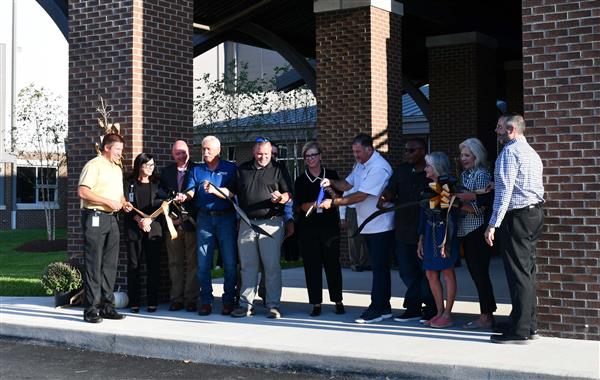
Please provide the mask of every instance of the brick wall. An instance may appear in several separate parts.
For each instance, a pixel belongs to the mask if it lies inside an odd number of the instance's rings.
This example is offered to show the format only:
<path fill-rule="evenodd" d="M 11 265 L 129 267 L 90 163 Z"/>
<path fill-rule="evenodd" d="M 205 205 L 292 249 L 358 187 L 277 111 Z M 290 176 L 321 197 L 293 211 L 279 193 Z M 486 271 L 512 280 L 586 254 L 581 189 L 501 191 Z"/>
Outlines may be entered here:
<path fill-rule="evenodd" d="M 193 0 L 153 1 L 125 0 L 103 3 L 88 1 L 69 2 L 69 106 L 68 229 L 69 239 L 68 250 L 71 255 L 81 255 L 83 244 L 79 222 L 80 218 L 77 183 L 83 165 L 95 155 L 93 145 L 103 133 L 98 127 L 96 107 L 100 95 L 113 107 L 113 121 L 121 123 L 121 134 L 125 137 L 124 164 L 130 168 L 133 158 L 142 151 L 153 154 L 159 168 L 165 165 L 170 158 L 170 148 L 176 138 L 192 139 L 192 96 L 193 76 L 192 24 Z M 117 283 L 123 283 L 126 269 L 126 252 L 122 243 Z"/>
<path fill-rule="evenodd" d="M 401 16 L 371 7 L 316 13 L 317 99 L 318 120 L 317 125 L 317 137 L 323 147 L 324 153 L 323 157 L 325 165 L 337 170 L 342 176 L 350 172 L 354 162 L 351 151 L 351 142 L 354 136 L 362 132 L 372 135 L 375 141 L 376 148 L 389 157 L 393 163 L 398 163 L 400 158 L 399 152 L 401 128 Z"/>
<path fill-rule="evenodd" d="M 467 40 L 476 38 L 469 34 L 463 43 L 454 41 L 444 46 L 437 43 L 428 48 L 430 117 L 430 131 L 431 151 L 442 151 L 448 155 L 456 171 L 460 173 L 460 166 L 455 158 L 459 157 L 458 146 L 465 138 L 478 137 L 485 145 L 492 160 L 495 156 L 496 148 L 495 128 L 498 114 L 496 110 L 495 48 Z M 434 39 L 447 38 L 452 41 L 453 37 L 439 36 Z"/>
<path fill-rule="evenodd" d="M 600 339 L 600 229 L 600 201 L 598 197 L 600 185 L 600 5 L 594 1 L 550 1 L 540 0 L 523 2 L 523 49 L 524 105 L 528 129 L 525 134 L 543 159 L 546 197 L 544 234 L 538 247 L 538 297 L 539 327 L 546 334 L 567 338 Z"/>

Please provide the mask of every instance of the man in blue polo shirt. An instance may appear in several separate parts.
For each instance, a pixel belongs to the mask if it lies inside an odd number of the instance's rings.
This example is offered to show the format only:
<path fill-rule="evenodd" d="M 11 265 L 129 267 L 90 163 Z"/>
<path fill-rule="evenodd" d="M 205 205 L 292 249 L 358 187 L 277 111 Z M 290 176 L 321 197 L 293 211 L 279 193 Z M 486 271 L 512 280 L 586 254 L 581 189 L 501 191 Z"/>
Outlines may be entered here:
<path fill-rule="evenodd" d="M 237 258 L 236 251 L 236 225 L 237 221 L 234 209 L 229 201 L 218 197 L 206 191 L 206 181 L 209 181 L 217 186 L 232 189 L 236 174 L 236 166 L 231 162 L 220 159 L 220 141 L 214 136 L 206 136 L 202 142 L 203 162 L 190 170 L 184 187 L 185 191 L 185 199 L 193 198 L 195 206 L 198 210 L 197 217 L 197 245 L 198 267 L 197 275 L 200 288 L 200 302 L 199 315 L 209 315 L 212 311 L 213 296 L 212 291 L 211 265 L 213 260 L 216 241 L 223 261 L 224 273 L 224 287 L 222 315 L 230 315 L 233 309 L 236 283 L 237 278 L 236 273 Z"/>

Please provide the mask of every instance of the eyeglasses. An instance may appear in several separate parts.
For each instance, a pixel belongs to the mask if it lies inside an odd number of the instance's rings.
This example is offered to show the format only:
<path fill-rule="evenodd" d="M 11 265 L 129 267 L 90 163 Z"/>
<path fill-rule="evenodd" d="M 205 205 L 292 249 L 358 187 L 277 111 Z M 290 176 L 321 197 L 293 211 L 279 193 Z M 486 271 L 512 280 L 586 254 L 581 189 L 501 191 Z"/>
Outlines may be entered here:
<path fill-rule="evenodd" d="M 320 156 L 320 152 L 316 153 L 310 154 L 307 154 L 303 157 L 306 159 L 314 158 L 318 156 L 319 154 Z"/>
<path fill-rule="evenodd" d="M 258 137 L 255 139 L 255 143 L 271 142 L 269 141 L 271 140 L 265 137 Z"/>

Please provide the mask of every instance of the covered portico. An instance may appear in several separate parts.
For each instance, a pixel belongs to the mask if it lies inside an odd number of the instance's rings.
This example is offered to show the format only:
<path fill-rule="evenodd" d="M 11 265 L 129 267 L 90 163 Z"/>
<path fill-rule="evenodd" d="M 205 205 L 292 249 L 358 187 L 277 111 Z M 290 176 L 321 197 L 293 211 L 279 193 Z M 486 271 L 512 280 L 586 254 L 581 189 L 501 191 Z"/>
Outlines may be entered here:
<path fill-rule="evenodd" d="M 598 167 L 600 108 L 599 6 L 593 2 L 573 1 L 556 4 L 550 0 L 493 2 L 428 0 L 424 1 L 362 0 L 223 0 L 219 1 L 183 0 L 166 1 L 122 0 L 104 4 L 93 1 L 38 0 L 67 26 L 70 49 L 69 143 L 69 250 L 72 254 L 82 251 L 76 184 L 82 166 L 93 154 L 93 145 L 102 133 L 96 126 L 96 106 L 99 95 L 109 100 L 126 138 L 126 161 L 141 151 L 151 151 L 162 163 L 169 159 L 170 145 L 174 139 L 192 137 L 192 58 L 227 39 L 275 49 L 283 55 L 317 96 L 317 136 L 326 149 L 327 164 L 343 173 L 353 165 L 348 141 L 358 132 L 370 133 L 381 151 L 394 163 L 399 162 L 401 150 L 401 96 L 404 91 L 411 93 L 430 122 L 431 149 L 444 151 L 454 157 L 458 143 L 467 137 L 478 136 L 492 153 L 496 151 L 493 130 L 498 115 L 495 99 L 504 99 L 511 111 L 523 112 L 528 122 L 527 136 L 544 161 L 547 197 L 545 230 L 538 254 L 538 303 L 541 330 L 547 334 L 588 339 L 600 339 L 600 297 Z M 416 89 L 426 82 L 430 87 L 429 101 Z M 307 61 L 314 58 L 316 69 Z"/>

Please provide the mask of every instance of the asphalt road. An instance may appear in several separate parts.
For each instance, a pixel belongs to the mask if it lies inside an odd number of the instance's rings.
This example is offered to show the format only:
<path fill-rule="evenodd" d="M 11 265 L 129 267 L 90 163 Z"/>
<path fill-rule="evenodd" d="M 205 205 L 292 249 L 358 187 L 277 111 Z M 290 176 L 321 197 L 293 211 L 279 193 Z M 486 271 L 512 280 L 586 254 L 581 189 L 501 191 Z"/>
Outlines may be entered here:
<path fill-rule="evenodd" d="M 0 338 L 0 380 L 25 379 L 83 379 L 87 380 L 98 379 L 106 380 L 111 379 L 224 379 L 297 380 L 312 379 L 316 380 L 333 379 L 352 379 L 349 377 L 326 376 L 312 373 L 288 372 L 276 372 L 271 370 L 252 368 L 231 367 L 174 361 L 104 353 L 66 347 L 45 345 L 39 342 L 31 342 Z"/>

